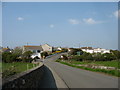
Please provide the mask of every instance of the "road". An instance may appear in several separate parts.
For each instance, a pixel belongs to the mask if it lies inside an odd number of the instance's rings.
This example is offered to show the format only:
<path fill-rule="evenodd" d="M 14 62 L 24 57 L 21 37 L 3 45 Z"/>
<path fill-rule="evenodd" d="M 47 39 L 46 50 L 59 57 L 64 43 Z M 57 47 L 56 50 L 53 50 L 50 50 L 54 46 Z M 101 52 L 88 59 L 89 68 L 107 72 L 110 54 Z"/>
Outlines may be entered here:
<path fill-rule="evenodd" d="M 118 78 L 116 77 L 107 75 L 102 73 L 94 72 L 89 71 L 76 68 L 61 64 L 57 62 L 53 62 L 59 57 L 60 57 L 61 54 L 58 54 L 44 60 L 44 65 L 52 70 L 53 73 L 54 71 L 55 75 L 56 73 L 59 78 L 60 76 L 60 78 L 68 88 L 118 88 Z M 47 80 L 46 79 L 44 83 L 47 83 L 48 78 Z M 62 85 L 58 88 L 63 88 L 61 87 L 65 85 Z M 53 77 L 51 77 L 56 79 L 56 76 L 55 78 L 53 74 Z M 59 81 L 58 79 L 57 82 L 54 83 L 59 83 Z M 44 78 L 48 77 L 47 78 L 50 76 L 47 76 Z M 53 87 L 56 87 L 54 84 Z"/>

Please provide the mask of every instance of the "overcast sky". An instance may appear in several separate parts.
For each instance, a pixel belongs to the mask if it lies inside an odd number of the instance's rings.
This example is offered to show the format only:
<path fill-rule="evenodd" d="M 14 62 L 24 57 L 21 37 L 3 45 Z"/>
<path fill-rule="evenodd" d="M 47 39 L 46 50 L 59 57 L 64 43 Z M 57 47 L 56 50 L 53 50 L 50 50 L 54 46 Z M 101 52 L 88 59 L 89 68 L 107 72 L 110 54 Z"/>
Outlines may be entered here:
<path fill-rule="evenodd" d="M 118 13 L 118 9 L 117 2 L 75 2 L 77 3 L 71 2 L 56 3 L 50 2 L 51 3 L 45 2 L 47 3 L 39 2 L 36 3 L 32 2 L 22 3 L 18 3 L 6 2 L 8 3 L 3 3 L 3 19 L 3 46 L 5 47 L 7 46 L 12 47 L 26 45 L 27 43 L 30 45 L 38 45 L 47 43 L 51 45 L 52 46 L 75 47 L 79 47 L 79 44 L 81 47 L 86 46 L 99 47 L 109 49 L 118 49 L 118 17 L 119 19 Z"/>

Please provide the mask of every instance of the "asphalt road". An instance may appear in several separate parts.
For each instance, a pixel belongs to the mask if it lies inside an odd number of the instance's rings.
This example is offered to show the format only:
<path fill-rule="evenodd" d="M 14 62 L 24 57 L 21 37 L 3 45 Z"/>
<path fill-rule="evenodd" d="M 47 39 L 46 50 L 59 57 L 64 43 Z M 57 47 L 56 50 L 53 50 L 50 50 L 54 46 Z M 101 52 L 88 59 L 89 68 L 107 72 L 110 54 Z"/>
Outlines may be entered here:
<path fill-rule="evenodd" d="M 56 55 L 55 55 L 44 60 L 44 65 L 51 68 L 61 79 L 65 84 L 68 88 L 118 88 L 118 78 L 116 77 L 107 75 L 102 73 L 94 72 L 89 71 L 76 68 L 61 64 L 57 62 L 53 62 L 59 57 L 60 57 L 60 54 Z M 55 85 L 52 86 L 56 87 Z M 54 76 L 53 77 L 54 79 Z"/>

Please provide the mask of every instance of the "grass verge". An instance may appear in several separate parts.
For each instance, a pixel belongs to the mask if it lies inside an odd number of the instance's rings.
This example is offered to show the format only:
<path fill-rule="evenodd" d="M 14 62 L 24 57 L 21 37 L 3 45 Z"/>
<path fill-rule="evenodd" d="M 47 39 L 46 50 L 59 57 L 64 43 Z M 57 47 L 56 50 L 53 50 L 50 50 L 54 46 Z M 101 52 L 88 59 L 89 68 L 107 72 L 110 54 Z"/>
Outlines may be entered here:
<path fill-rule="evenodd" d="M 12 63 L 2 63 L 2 78 L 4 78 L 8 77 L 12 75 L 14 75 L 18 73 L 20 73 L 24 71 L 28 70 L 34 67 L 38 66 L 38 64 L 27 63 L 19 62 L 16 62 Z"/>
<path fill-rule="evenodd" d="M 115 76 L 120 77 L 120 72 L 117 70 L 112 70 L 98 69 L 94 69 L 82 66 L 77 66 L 70 63 L 64 62 L 58 59 L 57 61 L 56 59 L 56 62 L 60 62 L 59 63 L 67 65 L 73 67 L 82 69 L 96 72 L 100 72 L 111 75 Z"/>

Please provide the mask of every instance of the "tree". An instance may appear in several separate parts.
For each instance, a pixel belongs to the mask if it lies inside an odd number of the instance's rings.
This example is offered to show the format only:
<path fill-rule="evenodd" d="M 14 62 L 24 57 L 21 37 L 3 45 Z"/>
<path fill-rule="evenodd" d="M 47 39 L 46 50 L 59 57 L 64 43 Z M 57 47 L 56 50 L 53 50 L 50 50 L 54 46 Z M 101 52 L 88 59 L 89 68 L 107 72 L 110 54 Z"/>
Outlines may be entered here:
<path fill-rule="evenodd" d="M 22 55 L 22 48 L 20 47 L 16 47 L 15 49 L 14 47 L 13 53 L 17 55 L 18 57 Z"/>
<path fill-rule="evenodd" d="M 8 52 L 3 52 L 2 55 L 2 61 L 8 63 L 10 63 L 16 61 L 17 56 L 15 54 Z"/>
<path fill-rule="evenodd" d="M 116 50 L 110 50 L 112 54 L 117 58 L 115 59 L 120 59 L 120 51 Z"/>
<path fill-rule="evenodd" d="M 73 48 L 70 48 L 70 50 L 68 50 L 68 54 L 71 55 L 76 55 L 77 53 L 76 54 L 77 50 Z"/>
<path fill-rule="evenodd" d="M 106 53 L 102 55 L 103 60 L 106 61 L 104 60 L 108 61 L 115 60 L 116 57 L 111 53 Z"/>
<path fill-rule="evenodd" d="M 45 57 L 49 55 L 48 54 L 47 52 L 42 52 L 41 55 L 41 57 Z"/>
<path fill-rule="evenodd" d="M 31 55 L 34 53 L 30 51 L 25 51 L 27 52 L 24 52 L 22 56 L 22 60 L 25 62 L 31 62 L 32 60 Z"/>
<path fill-rule="evenodd" d="M 34 53 L 30 51 L 27 51 L 23 53 L 23 57 L 27 58 L 27 59 L 31 58 L 29 57 Z"/>

